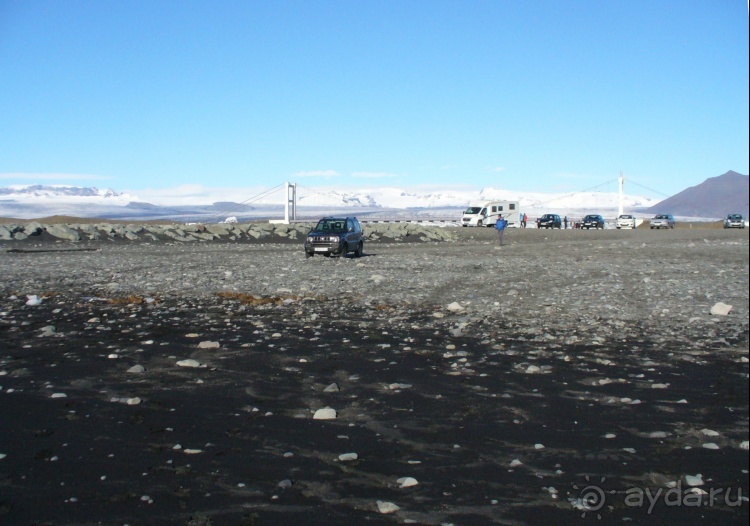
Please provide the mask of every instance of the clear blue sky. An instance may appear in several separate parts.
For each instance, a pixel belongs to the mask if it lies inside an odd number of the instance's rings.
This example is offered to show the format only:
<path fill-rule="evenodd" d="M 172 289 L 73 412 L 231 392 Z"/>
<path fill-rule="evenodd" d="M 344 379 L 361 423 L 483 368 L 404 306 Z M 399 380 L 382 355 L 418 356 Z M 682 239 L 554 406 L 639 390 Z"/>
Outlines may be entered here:
<path fill-rule="evenodd" d="M 399 186 L 467 184 L 533 191 L 576 191 L 624 176 L 669 196 L 728 170 L 748 174 L 748 5 L 744 0 L 398 0 L 76 1 L 0 0 L 0 186 L 34 183 L 110 187 L 123 192 L 188 184 L 228 187 L 274 186 L 288 180 L 307 186 Z"/>

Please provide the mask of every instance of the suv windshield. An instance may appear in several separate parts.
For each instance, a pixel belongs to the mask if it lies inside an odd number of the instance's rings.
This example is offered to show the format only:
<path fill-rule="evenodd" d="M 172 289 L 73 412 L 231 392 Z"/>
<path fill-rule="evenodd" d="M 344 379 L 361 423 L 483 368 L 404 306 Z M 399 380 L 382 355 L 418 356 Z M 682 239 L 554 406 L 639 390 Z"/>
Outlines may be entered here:
<path fill-rule="evenodd" d="M 321 232 L 346 232 L 346 219 L 323 219 L 319 221 L 314 230 Z"/>

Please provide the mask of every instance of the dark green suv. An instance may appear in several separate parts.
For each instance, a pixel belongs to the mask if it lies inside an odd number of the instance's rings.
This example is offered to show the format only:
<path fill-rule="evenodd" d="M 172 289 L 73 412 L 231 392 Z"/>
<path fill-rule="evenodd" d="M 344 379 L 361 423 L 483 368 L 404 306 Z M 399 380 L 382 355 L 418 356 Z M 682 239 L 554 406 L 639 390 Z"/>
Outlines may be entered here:
<path fill-rule="evenodd" d="M 356 217 L 327 217 L 320 220 L 315 227 L 307 234 L 304 246 L 306 256 L 311 257 L 318 253 L 325 256 L 338 255 L 345 257 L 347 253 L 353 252 L 357 258 L 363 255 L 363 233 L 360 225 Z"/>

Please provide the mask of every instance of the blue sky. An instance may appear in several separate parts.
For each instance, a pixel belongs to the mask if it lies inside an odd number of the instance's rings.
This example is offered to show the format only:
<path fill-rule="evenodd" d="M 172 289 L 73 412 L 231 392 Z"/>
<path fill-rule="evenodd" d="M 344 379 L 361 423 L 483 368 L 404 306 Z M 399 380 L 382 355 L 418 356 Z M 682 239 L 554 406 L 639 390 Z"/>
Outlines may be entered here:
<path fill-rule="evenodd" d="M 187 185 L 214 187 L 270 187 L 291 180 L 305 186 L 496 187 L 525 191 L 577 191 L 611 181 L 622 171 L 628 179 L 668 196 L 729 170 L 749 174 L 748 5 L 740 0 L 545 0 L 458 0 L 144 1 L 0 0 L 0 184 L 65 184 L 106 187 L 133 192 Z M 650 194 L 644 188 L 628 188 L 629 193 Z"/>

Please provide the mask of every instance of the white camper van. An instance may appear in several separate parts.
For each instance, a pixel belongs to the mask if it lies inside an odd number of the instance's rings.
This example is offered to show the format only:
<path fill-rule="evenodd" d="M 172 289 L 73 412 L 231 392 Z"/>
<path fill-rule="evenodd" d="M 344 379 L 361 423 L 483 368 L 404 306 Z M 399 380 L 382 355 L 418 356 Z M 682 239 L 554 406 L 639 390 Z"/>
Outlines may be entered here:
<path fill-rule="evenodd" d="M 520 222 L 519 201 L 490 201 L 470 205 L 463 213 L 461 224 L 465 227 L 470 226 L 494 226 L 500 213 L 507 220 L 509 227 L 520 227 Z"/>

